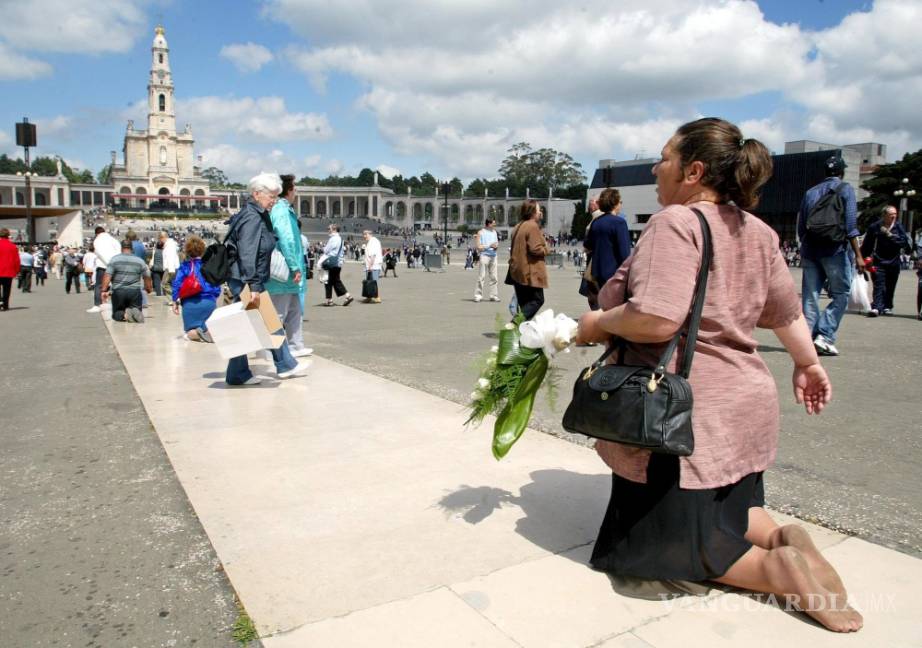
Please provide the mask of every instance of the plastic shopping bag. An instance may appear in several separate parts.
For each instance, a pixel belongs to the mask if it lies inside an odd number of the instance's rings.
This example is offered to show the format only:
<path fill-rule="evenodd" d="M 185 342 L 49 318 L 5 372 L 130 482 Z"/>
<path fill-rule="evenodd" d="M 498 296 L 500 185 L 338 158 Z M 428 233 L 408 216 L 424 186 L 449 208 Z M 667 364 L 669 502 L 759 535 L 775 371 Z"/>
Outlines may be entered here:
<path fill-rule="evenodd" d="M 512 317 L 515 317 L 519 309 L 517 297 L 514 293 L 508 306 L 508 309 Z"/>
<path fill-rule="evenodd" d="M 863 273 L 857 272 L 854 277 L 851 286 L 848 303 L 848 309 L 862 313 L 868 312 L 871 308 L 870 289 L 871 291 L 870 283 Z"/>

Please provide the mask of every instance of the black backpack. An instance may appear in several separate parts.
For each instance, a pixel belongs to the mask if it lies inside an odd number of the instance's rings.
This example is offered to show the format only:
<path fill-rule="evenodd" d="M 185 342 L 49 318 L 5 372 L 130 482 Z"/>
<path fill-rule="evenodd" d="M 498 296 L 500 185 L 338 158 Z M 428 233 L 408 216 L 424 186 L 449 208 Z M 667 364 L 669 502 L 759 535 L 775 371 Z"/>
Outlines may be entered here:
<path fill-rule="evenodd" d="M 827 193 L 818 200 L 807 216 L 805 224 L 807 240 L 811 243 L 825 245 L 837 245 L 842 243 L 846 240 L 845 215 L 846 208 L 845 199 L 840 192 L 841 187 L 847 186 L 845 182 L 840 182 L 835 188 Z"/>
<path fill-rule="evenodd" d="M 233 227 L 228 232 L 223 242 L 216 241 L 207 247 L 201 259 L 200 271 L 206 281 L 215 286 L 220 286 L 230 278 L 232 265 L 236 260 L 236 247 L 232 238 Z"/>

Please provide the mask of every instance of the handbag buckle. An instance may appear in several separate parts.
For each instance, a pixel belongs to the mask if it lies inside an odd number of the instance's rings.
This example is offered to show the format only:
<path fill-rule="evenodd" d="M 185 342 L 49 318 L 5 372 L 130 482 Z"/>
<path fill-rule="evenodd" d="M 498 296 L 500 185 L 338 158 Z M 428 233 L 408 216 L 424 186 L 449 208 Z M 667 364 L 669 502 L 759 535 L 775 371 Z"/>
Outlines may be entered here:
<path fill-rule="evenodd" d="M 583 380 L 588 381 L 600 366 L 598 363 L 594 363 L 587 368 L 583 375 Z"/>
<path fill-rule="evenodd" d="M 665 377 L 665 373 L 661 373 L 657 374 L 655 370 L 649 380 L 646 386 L 648 392 L 652 393 L 656 391 L 660 383 Z"/>

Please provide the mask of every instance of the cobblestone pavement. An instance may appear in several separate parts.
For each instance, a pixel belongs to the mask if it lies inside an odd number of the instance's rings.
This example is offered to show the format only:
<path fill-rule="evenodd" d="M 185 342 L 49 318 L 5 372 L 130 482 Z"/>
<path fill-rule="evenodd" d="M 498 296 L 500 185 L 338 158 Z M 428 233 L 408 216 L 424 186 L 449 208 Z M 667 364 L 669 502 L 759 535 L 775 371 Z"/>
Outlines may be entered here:
<path fill-rule="evenodd" d="M 770 331 L 757 331 L 762 355 L 775 376 L 781 397 L 782 427 L 777 463 L 766 473 L 768 503 L 776 509 L 921 557 L 922 553 L 922 485 L 918 478 L 922 464 L 922 442 L 918 382 L 922 372 L 922 324 L 914 317 L 916 274 L 906 271 L 897 288 L 895 316 L 873 319 L 847 313 L 839 332 L 840 357 L 823 359 L 834 385 L 834 401 L 820 417 L 809 417 L 794 403 L 790 386 L 791 360 Z M 315 280 L 310 283 L 305 337 L 318 354 L 464 404 L 476 380 L 478 360 L 493 342 L 497 321 L 507 321 L 511 287 L 500 285 L 501 302 L 473 302 L 476 273 L 455 262 L 443 273 L 408 270 L 402 262 L 397 277 L 380 280 L 382 304 L 355 303 L 349 307 L 321 308 L 323 286 Z M 556 410 L 539 394 L 533 424 L 549 433 L 566 436 L 559 423 L 577 372 L 602 352 L 599 346 L 560 356 L 561 380 Z M 585 308 L 574 269 L 551 269 L 545 306 L 578 318 Z M 349 263 L 343 275 L 347 288 L 360 294 L 361 265 Z M 458 433 L 482 435 L 487 445 L 490 429 L 472 429 Z M 793 269 L 796 286 L 800 286 L 800 270 Z M 506 267 L 500 266 L 501 283 Z"/>
<path fill-rule="evenodd" d="M 65 296 L 63 282 L 52 279 L 29 295 L 14 293 L 11 312 L 0 313 L 3 367 L 0 395 L 0 642 L 11 647 L 128 646 L 237 646 L 231 635 L 237 612 L 232 589 L 143 409 L 99 315 L 83 312 L 93 302 L 87 294 Z"/>

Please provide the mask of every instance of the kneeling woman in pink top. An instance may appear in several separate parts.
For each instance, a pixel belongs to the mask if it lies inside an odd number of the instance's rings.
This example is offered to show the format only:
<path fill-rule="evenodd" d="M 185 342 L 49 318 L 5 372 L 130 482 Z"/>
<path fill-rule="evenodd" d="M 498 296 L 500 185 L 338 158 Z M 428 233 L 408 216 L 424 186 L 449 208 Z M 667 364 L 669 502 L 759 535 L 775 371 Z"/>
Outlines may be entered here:
<path fill-rule="evenodd" d="M 746 210 L 757 206 L 758 192 L 773 173 L 770 154 L 761 142 L 743 138 L 737 126 L 712 117 L 682 125 L 662 150 L 662 159 L 653 167 L 661 210 L 650 219 L 631 256 L 601 290 L 598 301 L 603 310 L 587 312 L 580 320 L 578 342 L 603 342 L 615 334 L 628 341 L 625 363 L 655 367 L 665 345 L 687 320 L 701 257 L 702 233 L 692 206 L 703 212 L 712 233 L 713 257 L 690 380 L 694 395 L 694 454 L 680 458 L 602 441 L 595 448 L 613 472 L 613 492 L 591 560 L 593 567 L 618 575 L 650 579 L 711 580 L 754 591 L 801 596 L 800 601 L 824 602 L 805 611 L 831 630 L 846 632 L 860 630 L 862 616 L 846 604 L 845 588 L 832 566 L 824 559 L 801 526 L 777 526 L 764 509 L 763 472 L 775 459 L 779 428 L 779 404 L 774 379 L 757 351 L 754 328 L 771 328 L 793 358 L 793 393 L 809 414 L 819 414 L 831 398 L 831 383 L 816 354 L 776 232 Z"/>

